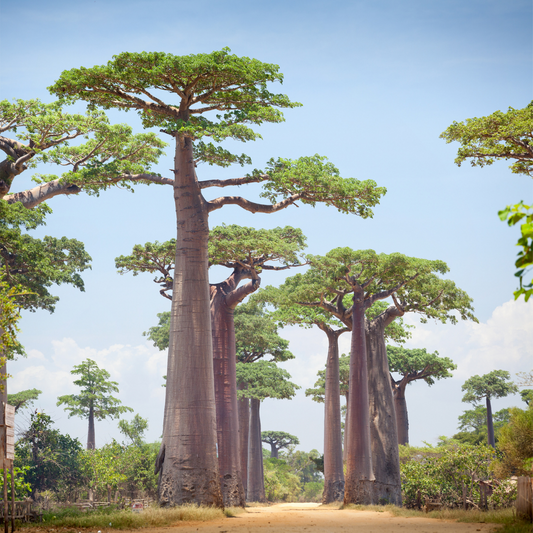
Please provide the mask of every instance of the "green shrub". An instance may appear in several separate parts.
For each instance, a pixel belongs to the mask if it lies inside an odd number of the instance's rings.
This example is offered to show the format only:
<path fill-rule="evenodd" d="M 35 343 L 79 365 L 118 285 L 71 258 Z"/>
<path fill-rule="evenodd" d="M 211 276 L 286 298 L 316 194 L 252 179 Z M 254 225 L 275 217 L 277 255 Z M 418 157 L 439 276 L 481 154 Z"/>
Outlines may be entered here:
<path fill-rule="evenodd" d="M 427 453 L 419 449 L 411 455 L 411 459 L 406 459 L 407 451 L 402 451 L 403 458 L 401 467 L 403 499 L 405 507 L 412 507 L 416 506 L 418 491 L 423 504 L 426 497 L 433 500 L 438 500 L 447 507 L 461 507 L 463 503 L 463 488 L 466 492 L 467 501 L 478 504 L 480 500 L 480 481 L 490 480 L 493 487 L 493 493 L 488 499 L 489 506 L 493 508 L 510 505 L 514 501 L 515 491 L 509 482 L 493 480 L 490 468 L 491 462 L 495 460 L 495 451 L 486 445 L 448 444 L 447 446 L 433 447 L 428 447 Z"/>

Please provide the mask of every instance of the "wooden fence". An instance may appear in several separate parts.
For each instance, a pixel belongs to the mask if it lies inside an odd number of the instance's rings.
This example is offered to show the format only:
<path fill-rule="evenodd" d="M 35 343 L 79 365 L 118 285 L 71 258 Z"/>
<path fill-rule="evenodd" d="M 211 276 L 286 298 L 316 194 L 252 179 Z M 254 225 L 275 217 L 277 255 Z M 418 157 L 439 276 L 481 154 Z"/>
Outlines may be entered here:
<path fill-rule="evenodd" d="M 527 477 L 519 477 L 517 481 L 517 492 L 516 507 L 517 515 L 527 519 L 533 522 L 533 478 Z"/>
<path fill-rule="evenodd" d="M 14 519 L 24 522 L 39 520 L 40 516 L 41 516 L 39 512 L 33 510 L 32 505 L 35 503 L 30 499 L 22 501 L 15 501 L 15 508 Z M 12 515 L 12 502 L 8 500 L 8 516 L 11 521 Z M 4 523 L 4 509 L 3 504 L 0 508 L 0 523 Z"/>

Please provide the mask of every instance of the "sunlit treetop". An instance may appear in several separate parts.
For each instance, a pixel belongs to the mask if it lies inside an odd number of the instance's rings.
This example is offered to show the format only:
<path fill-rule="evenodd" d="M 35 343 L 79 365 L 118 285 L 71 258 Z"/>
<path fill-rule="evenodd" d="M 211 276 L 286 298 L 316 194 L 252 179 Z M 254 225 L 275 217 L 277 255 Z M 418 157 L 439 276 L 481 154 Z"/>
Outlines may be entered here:
<path fill-rule="evenodd" d="M 280 122 L 284 118 L 278 108 L 292 108 L 301 104 L 291 102 L 287 96 L 270 92 L 267 88 L 268 83 L 284 81 L 277 65 L 264 63 L 257 60 L 230 54 L 229 47 L 206 54 L 195 54 L 179 56 L 161 52 L 120 53 L 105 65 L 64 71 L 56 83 L 49 88 L 53 94 L 68 101 L 75 101 L 81 99 L 106 109 L 116 108 L 137 110 L 145 127 L 160 127 L 173 135 L 177 134 L 196 139 L 211 137 L 216 141 L 229 138 L 245 141 L 260 137 L 247 124 L 259 125 L 265 122 Z M 203 115 L 211 110 L 216 112 L 214 120 L 208 120 Z"/>
<path fill-rule="evenodd" d="M 456 141 L 461 144 L 455 162 L 460 166 L 466 159 L 470 159 L 472 166 L 480 166 L 491 165 L 497 159 L 515 160 L 510 166 L 513 173 L 529 175 L 533 177 L 533 101 L 523 109 L 509 108 L 507 112 L 497 111 L 485 117 L 468 119 L 463 122 L 454 122 L 441 136 L 448 143 Z"/>
<path fill-rule="evenodd" d="M 210 53 L 180 56 L 164 53 L 123 53 L 116 56 L 105 65 L 64 71 L 56 83 L 49 88 L 52 93 L 67 102 L 86 100 L 92 107 L 113 108 L 138 111 L 145 128 L 155 127 L 176 138 L 189 138 L 193 140 L 193 157 L 196 164 L 203 162 L 224 167 L 234 163 L 243 165 L 252 163 L 246 154 L 236 155 L 204 139 L 209 138 L 216 143 L 229 139 L 245 141 L 261 138 L 252 128 L 265 122 L 283 122 L 281 109 L 299 106 L 284 95 L 271 92 L 266 88 L 269 83 L 281 83 L 283 79 L 278 66 L 231 54 L 228 48 Z M 223 180 L 205 180 L 199 182 L 200 189 L 265 182 L 262 197 L 268 198 L 273 205 L 257 204 L 236 196 L 218 198 L 208 202 L 208 210 L 213 211 L 231 203 L 253 212 L 273 212 L 286 207 L 296 201 L 313 205 L 317 202 L 324 202 L 344 213 L 354 213 L 363 217 L 372 216 L 372 210 L 386 190 L 371 180 L 361 181 L 351 178 L 343 179 L 337 168 L 324 157 L 316 155 L 293 160 L 280 158 L 270 160 L 265 170 L 255 170 L 243 177 Z"/>

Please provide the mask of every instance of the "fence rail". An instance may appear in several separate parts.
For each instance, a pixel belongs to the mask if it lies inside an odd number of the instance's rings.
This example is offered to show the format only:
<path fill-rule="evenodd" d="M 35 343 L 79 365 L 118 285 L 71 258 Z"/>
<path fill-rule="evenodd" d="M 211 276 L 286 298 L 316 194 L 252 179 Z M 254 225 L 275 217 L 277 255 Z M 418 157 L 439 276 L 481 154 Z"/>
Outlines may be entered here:
<path fill-rule="evenodd" d="M 36 511 L 32 509 L 32 505 L 35 503 L 31 500 L 26 500 L 24 501 L 15 501 L 14 514 L 14 519 L 19 520 L 23 522 L 27 522 L 32 521 L 39 518 L 40 514 Z M 4 524 L 4 507 L 3 504 L 0 508 L 0 523 Z M 8 500 L 8 516 L 10 520 L 12 516 L 12 502 Z"/>

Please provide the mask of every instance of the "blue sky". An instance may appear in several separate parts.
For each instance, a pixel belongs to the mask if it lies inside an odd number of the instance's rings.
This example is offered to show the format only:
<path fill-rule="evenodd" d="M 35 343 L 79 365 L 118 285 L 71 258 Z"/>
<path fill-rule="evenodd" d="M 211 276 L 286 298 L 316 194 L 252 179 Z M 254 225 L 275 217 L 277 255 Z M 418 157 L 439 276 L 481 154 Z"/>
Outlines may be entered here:
<path fill-rule="evenodd" d="M 450 267 L 449 277 L 471 295 L 480 324 L 418 326 L 409 345 L 435 350 L 459 363 L 456 377 L 431 387 L 418 383 L 409 389 L 412 442 L 434 441 L 440 434 L 452 435 L 462 410 L 460 386 L 468 376 L 500 368 L 514 372 L 532 369 L 532 303 L 512 302 L 517 232 L 498 220 L 497 210 L 533 195 L 532 179 L 512 175 L 504 161 L 482 169 L 453 165 L 457 145 L 448 145 L 438 137 L 452 122 L 528 104 L 533 98 L 532 45 L 532 7 L 530 1 L 460 1 L 290 2 L 135 2 L 111 1 L 20 3 L 0 1 L 4 20 L 0 98 L 36 98 L 52 101 L 46 90 L 64 69 L 102 64 L 121 51 L 164 51 L 178 55 L 212 51 L 228 45 L 234 53 L 278 64 L 286 79 L 278 90 L 304 106 L 285 112 L 286 123 L 261 127 L 262 140 L 243 146 L 228 142 L 226 147 L 250 154 L 257 169 L 272 157 L 296 157 L 318 153 L 327 156 L 345 177 L 372 179 L 389 190 L 370 220 L 338 214 L 332 208 L 300 206 L 272 215 L 253 215 L 231 206 L 212 214 L 211 227 L 225 222 L 258 227 L 300 226 L 308 238 L 308 253 L 320 254 L 340 245 L 445 260 Z M 161 434 L 165 356 L 147 343 L 141 333 L 156 323 L 156 314 L 168 308 L 149 276 L 117 276 L 113 258 L 129 252 L 134 244 L 173 238 L 176 227 L 170 187 L 138 187 L 134 194 L 121 190 L 106 191 L 99 197 L 56 197 L 49 202 L 54 211 L 41 234 L 74 237 L 84 242 L 93 259 L 92 271 L 85 272 L 86 292 L 62 286 L 55 291 L 61 298 L 55 313 L 23 313 L 21 338 L 30 356 L 11 365 L 11 392 L 32 386 L 44 390 L 38 405 L 52 415 L 61 429 L 86 442 L 86 422 L 70 419 L 54 404 L 58 395 L 74 392 L 69 370 L 88 356 L 100 362 L 121 385 L 121 399 L 150 421 L 149 439 Z M 322 448 L 321 407 L 300 395 L 293 402 L 267 401 L 263 407 L 263 429 L 286 430 L 301 437 L 301 449 Z M 321 331 L 285 330 L 297 359 L 286 364 L 295 381 L 308 388 L 325 361 L 325 340 Z M 199 179 L 240 176 L 251 169 L 198 167 Z M 97 424 L 97 446 L 118 435 L 115 420 Z M 113 112 L 111 118 L 142 129 L 135 115 Z M 164 176 L 172 166 L 171 147 L 157 169 Z M 274 272 L 263 277 L 263 285 L 280 283 L 286 274 Z M 252 186 L 237 193 L 256 200 L 260 189 Z M 494 409 L 520 404 L 517 397 L 500 401 Z M 29 177 L 16 179 L 18 190 L 31 186 Z M 220 281 L 225 271 L 212 271 L 213 281 Z"/>

